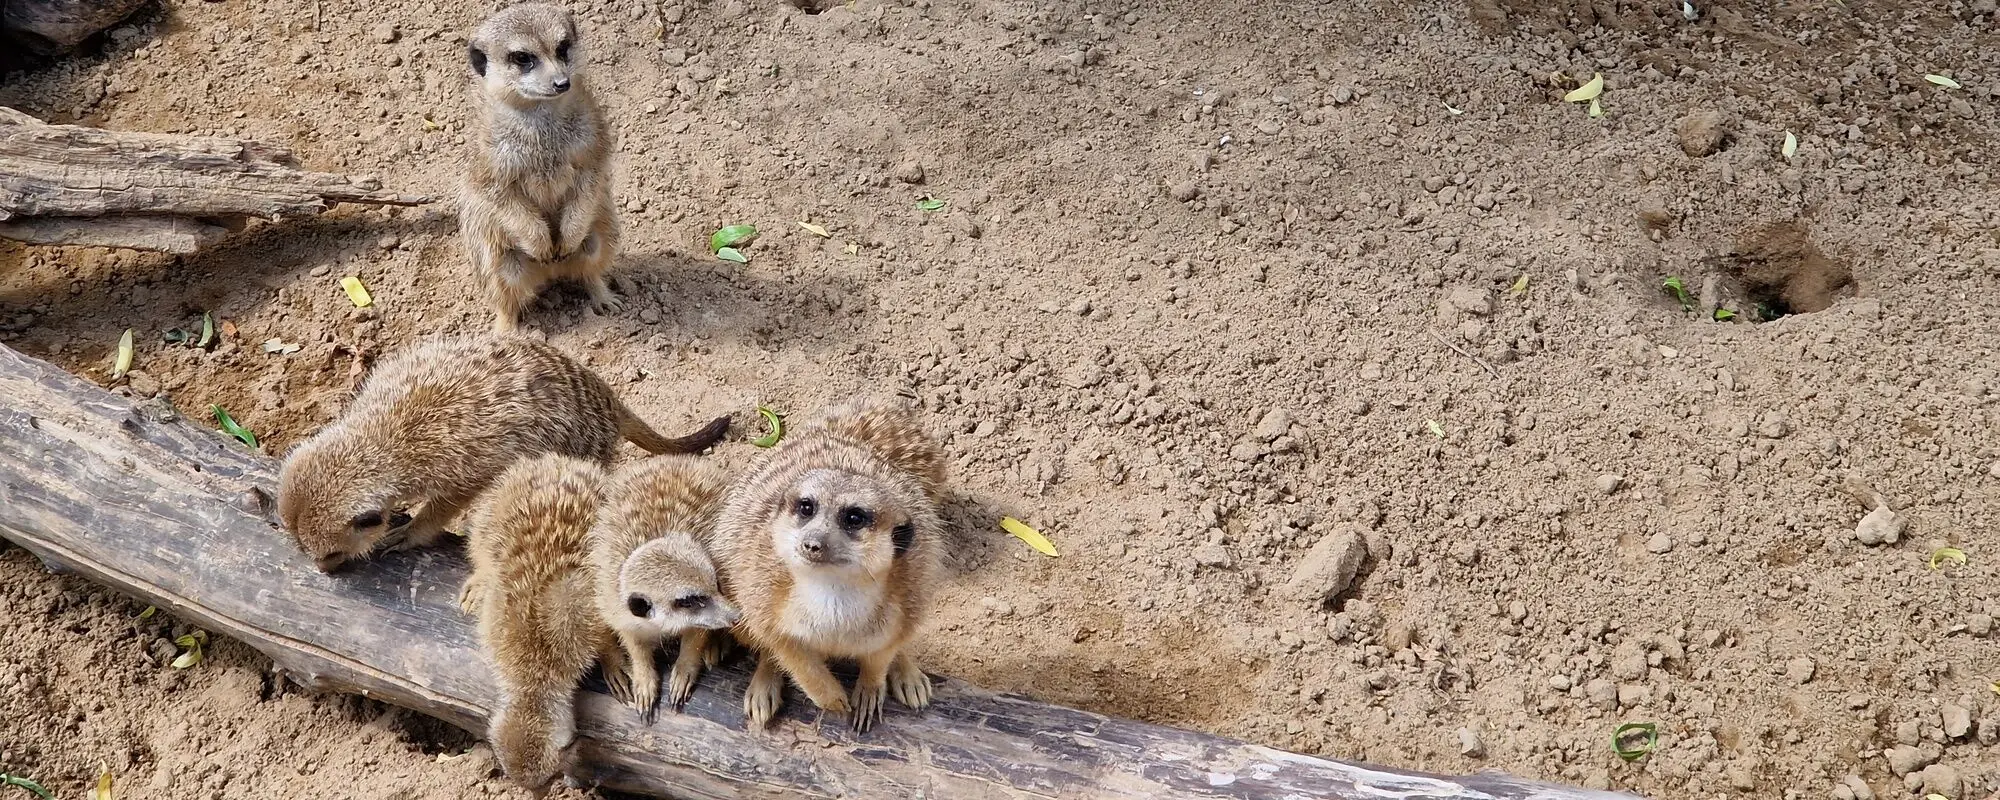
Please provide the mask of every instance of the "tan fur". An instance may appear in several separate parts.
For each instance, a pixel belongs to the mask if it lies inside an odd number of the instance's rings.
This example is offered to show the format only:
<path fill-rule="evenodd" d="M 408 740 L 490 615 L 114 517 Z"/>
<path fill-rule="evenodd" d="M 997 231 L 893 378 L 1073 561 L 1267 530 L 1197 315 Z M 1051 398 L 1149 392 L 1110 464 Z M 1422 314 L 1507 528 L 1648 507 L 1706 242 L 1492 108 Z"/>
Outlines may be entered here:
<path fill-rule="evenodd" d="M 863 403 L 827 411 L 817 422 L 804 425 L 731 488 L 717 528 L 724 560 L 725 587 L 744 615 L 735 633 L 760 652 L 760 662 L 745 698 L 745 713 L 754 727 L 769 723 L 780 705 L 785 673 L 821 708 L 838 713 L 853 710 L 855 728 L 865 731 L 879 718 L 885 690 L 913 709 L 929 703 L 930 683 L 904 649 L 921 624 L 942 569 L 942 524 L 937 505 L 944 479 L 942 456 L 908 409 L 881 403 Z M 861 673 L 850 699 L 827 667 L 827 658 L 858 659 Z M 893 530 L 905 522 L 911 526 L 910 548 L 896 556 Z M 837 523 L 849 507 L 868 515 L 867 523 L 850 528 Z M 814 501 L 812 516 L 801 515 L 801 499 Z"/>
<path fill-rule="evenodd" d="M 704 666 L 712 666 L 719 653 L 712 631 L 727 630 L 739 615 L 722 591 L 718 569 L 709 547 L 727 481 L 722 471 L 707 461 L 688 456 L 667 456 L 643 459 L 621 468 L 613 477 L 604 507 L 590 536 L 591 560 L 597 579 L 597 601 L 600 614 L 618 636 L 632 665 L 635 706 L 649 719 L 658 700 L 659 680 L 653 653 L 669 636 L 680 639 L 680 651 L 671 673 L 671 701 L 677 709 L 686 702 Z"/>
<path fill-rule="evenodd" d="M 468 172 L 461 190 L 460 229 L 476 278 L 488 292 L 495 314 L 496 331 L 515 330 L 520 313 L 549 282 L 560 279 L 582 280 L 599 312 L 617 311 L 624 305 L 610 291 L 603 275 L 617 252 L 621 235 L 611 193 L 613 136 L 581 72 L 583 47 L 572 15 L 556 6 L 528 2 L 502 10 L 483 21 L 471 34 L 468 55 L 475 73 L 472 91 L 479 123 Z"/>
<path fill-rule="evenodd" d="M 342 417 L 292 450 L 281 471 L 278 504 L 281 522 L 322 571 L 330 571 L 387 543 L 403 549 L 431 544 L 474 497 L 514 461 L 548 452 L 609 463 L 622 436 L 653 452 L 694 453 L 719 441 L 728 424 L 725 417 L 682 439 L 665 439 L 627 409 L 602 379 L 549 344 L 518 336 L 485 335 L 429 340 L 393 354 L 379 363 Z"/>
<path fill-rule="evenodd" d="M 629 700 L 631 688 L 622 649 L 597 613 L 586 541 L 602 499 L 605 470 L 592 461 L 557 455 L 546 455 L 516 462 L 482 495 L 469 516 L 469 550 L 473 567 L 460 602 L 478 618 L 479 635 L 499 686 L 499 697 L 489 719 L 488 739 L 508 777 L 531 789 L 541 789 L 570 766 L 575 738 L 574 693 L 593 661 L 600 660 L 613 693 Z"/>

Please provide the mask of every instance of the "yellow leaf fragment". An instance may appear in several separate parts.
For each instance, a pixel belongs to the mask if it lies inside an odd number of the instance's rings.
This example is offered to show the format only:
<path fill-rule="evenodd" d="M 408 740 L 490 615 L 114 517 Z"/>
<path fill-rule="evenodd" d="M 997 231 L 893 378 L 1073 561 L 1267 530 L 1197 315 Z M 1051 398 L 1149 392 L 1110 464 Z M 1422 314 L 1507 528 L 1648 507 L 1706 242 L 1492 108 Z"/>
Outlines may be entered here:
<path fill-rule="evenodd" d="M 122 378 L 130 371 L 133 363 L 135 346 L 133 329 L 129 328 L 124 331 L 119 341 L 114 364 L 114 379 Z"/>
<path fill-rule="evenodd" d="M 113 776 L 106 767 L 101 773 L 96 785 L 92 791 L 89 800 L 114 800 L 113 791 Z"/>
<path fill-rule="evenodd" d="M 432 120 L 428 114 L 425 114 L 422 119 L 422 129 L 426 132 L 436 131 L 442 128 L 441 124 Z"/>
<path fill-rule="evenodd" d="M 341 279 L 340 284 L 342 288 L 356 307 L 365 308 L 372 305 L 372 297 L 366 288 L 358 277 L 350 276 Z"/>
<path fill-rule="evenodd" d="M 1789 160 L 1797 153 L 1798 141 L 1795 135 L 1791 132 L 1787 130 L 1781 149 L 1781 155 Z"/>
<path fill-rule="evenodd" d="M 846 255 L 853 256 L 857 256 L 859 253 L 859 244 L 850 242 L 845 247 L 843 251 Z"/>
<path fill-rule="evenodd" d="M 1924 800 L 1951 800 L 1943 795 L 1934 793 L 1925 794 Z"/>
<path fill-rule="evenodd" d="M 1529 288 L 1529 277 L 1524 273 L 1512 284 L 1508 290 L 1509 295 L 1523 295 Z"/>
<path fill-rule="evenodd" d="M 1961 565 L 1967 563 L 1967 556 L 1961 549 L 1950 547 L 1943 547 L 1934 551 L 1929 560 L 1929 570 L 1938 571 L 1944 563 L 1951 562 Z"/>
<path fill-rule="evenodd" d="M 830 238 L 830 232 L 824 226 L 802 221 L 798 223 L 801 228 L 822 238 Z"/>
<path fill-rule="evenodd" d="M 1584 102 L 1594 100 L 1602 94 L 1604 87 L 1604 81 L 1601 73 L 1596 73 L 1591 80 L 1579 88 L 1568 93 L 1564 97 L 1565 102 Z"/>
<path fill-rule="evenodd" d="M 1604 112 L 1598 99 L 1592 99 L 1587 110 L 1587 115 L 1591 118 L 1599 118 L 1603 116 Z"/>
<path fill-rule="evenodd" d="M 1441 440 L 1447 438 L 1445 430 L 1441 423 L 1435 420 L 1426 419 L 1425 423 L 1427 430 L 1433 435 Z"/>
<path fill-rule="evenodd" d="M 1010 517 L 1002 517 L 1001 526 L 1004 531 L 1020 539 L 1039 552 L 1050 557 L 1058 557 L 1059 553 L 1052 543 L 1041 533 L 1036 529 L 1017 519 Z"/>
<path fill-rule="evenodd" d="M 1963 87 L 1958 82 L 1951 78 L 1946 76 L 1935 74 L 1926 74 L 1924 77 L 1926 81 L 1939 86 L 1950 89 L 1958 89 Z"/>

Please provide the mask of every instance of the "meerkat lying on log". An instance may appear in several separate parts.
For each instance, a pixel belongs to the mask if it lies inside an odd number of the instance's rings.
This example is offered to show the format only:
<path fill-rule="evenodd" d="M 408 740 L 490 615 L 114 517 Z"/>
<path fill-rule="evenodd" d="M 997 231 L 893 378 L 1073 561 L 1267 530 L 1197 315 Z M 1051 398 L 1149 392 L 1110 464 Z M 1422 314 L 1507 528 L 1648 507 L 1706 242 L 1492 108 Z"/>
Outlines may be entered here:
<path fill-rule="evenodd" d="M 633 414 L 601 378 L 551 345 L 525 337 L 486 335 L 425 341 L 386 357 L 371 373 L 342 417 L 290 451 L 281 470 L 277 502 L 281 523 L 321 571 L 330 572 L 385 545 L 400 549 L 430 545 L 477 494 L 517 460 L 549 452 L 609 464 L 622 437 L 653 453 L 696 453 L 718 442 L 730 424 L 725 416 L 677 440 L 664 437 Z"/>
<path fill-rule="evenodd" d="M 590 535 L 591 561 L 597 577 L 597 601 L 603 618 L 617 634 L 631 664 L 635 706 L 649 721 L 658 700 L 659 680 L 653 653 L 667 637 L 678 638 L 680 650 L 671 672 L 670 702 L 678 709 L 686 703 L 705 665 L 712 667 L 721 654 L 722 633 L 739 619 L 739 613 L 722 592 L 721 581 L 710 547 L 727 480 L 722 471 L 707 461 L 687 456 L 658 456 L 637 461 L 614 472 L 604 506 Z"/>
<path fill-rule="evenodd" d="M 468 55 L 475 79 L 472 93 L 479 123 L 469 170 L 461 189 L 460 230 L 477 279 L 489 295 L 498 332 L 515 330 L 521 312 L 548 282 L 559 279 L 582 280 L 597 311 L 610 312 L 623 308 L 603 277 L 619 246 L 620 233 L 612 199 L 610 161 L 614 138 L 580 70 L 583 52 L 574 18 L 566 11 L 540 2 L 511 6 L 485 19 L 471 34 Z"/>
<path fill-rule="evenodd" d="M 932 686 L 906 648 L 922 622 L 942 568 L 942 524 L 937 505 L 943 482 L 943 457 L 909 410 L 884 404 L 864 403 L 832 410 L 788 439 L 730 489 L 717 529 L 723 545 L 726 586 L 743 614 L 735 633 L 759 652 L 759 663 L 745 697 L 745 712 L 753 728 L 767 724 L 778 710 L 787 673 L 822 710 L 852 713 L 854 729 L 866 732 L 880 716 L 885 690 L 913 710 L 928 705 Z M 859 676 L 850 699 L 826 664 L 829 657 L 859 660 Z"/>

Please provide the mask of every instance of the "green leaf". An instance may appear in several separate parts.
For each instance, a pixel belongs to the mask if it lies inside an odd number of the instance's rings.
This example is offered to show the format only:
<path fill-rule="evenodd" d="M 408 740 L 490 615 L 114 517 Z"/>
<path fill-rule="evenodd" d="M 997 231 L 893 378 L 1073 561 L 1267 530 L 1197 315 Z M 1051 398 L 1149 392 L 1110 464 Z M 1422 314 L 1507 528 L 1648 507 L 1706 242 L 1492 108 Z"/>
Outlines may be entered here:
<path fill-rule="evenodd" d="M 1796 154 L 1798 147 L 1798 141 L 1796 136 L 1792 132 L 1787 131 L 1781 147 L 1781 154 L 1785 159 L 1790 159 Z"/>
<path fill-rule="evenodd" d="M 1724 308 L 1717 308 L 1713 313 L 1713 318 L 1717 321 L 1727 322 L 1736 318 L 1738 314 L 1732 310 Z"/>
<path fill-rule="evenodd" d="M 202 662 L 202 654 L 198 649 L 185 651 L 176 658 L 170 665 L 175 669 L 187 669 L 197 665 Z"/>
<path fill-rule="evenodd" d="M 237 438 L 253 449 L 258 446 L 256 437 L 253 432 L 241 425 L 220 405 L 211 405 L 211 411 L 223 431 Z"/>
<path fill-rule="evenodd" d="M 720 259 L 737 263 L 747 263 L 747 257 L 734 247 L 722 247 L 715 252 Z"/>
<path fill-rule="evenodd" d="M 1951 78 L 1946 76 L 1935 74 L 1926 74 L 1924 77 L 1927 82 L 1949 89 L 1957 89 L 1962 88 L 1958 82 Z"/>
<path fill-rule="evenodd" d="M 150 619 L 158 613 L 158 608 L 155 606 L 148 606 L 137 618 L 142 621 Z"/>
<path fill-rule="evenodd" d="M 1683 307 L 1684 311 L 1693 310 L 1695 302 L 1688 292 L 1682 279 L 1677 276 L 1670 276 L 1661 283 L 1663 288 L 1673 294 Z"/>
<path fill-rule="evenodd" d="M 191 341 L 194 335 L 185 330 L 176 328 L 167 331 L 164 335 L 163 339 L 165 343 L 177 345 L 188 345 Z"/>
<path fill-rule="evenodd" d="M 114 365 L 113 379 L 123 378 L 131 370 L 135 349 L 133 329 L 129 328 L 123 332 L 118 344 Z"/>
<path fill-rule="evenodd" d="M 766 407 L 758 406 L 757 411 L 764 419 L 770 428 L 770 433 L 764 436 L 753 439 L 749 442 L 755 446 L 762 448 L 769 448 L 774 446 L 782 439 L 783 433 L 782 417 Z"/>
<path fill-rule="evenodd" d="M 0 773 L 0 786 L 11 786 L 23 789 L 32 793 L 43 800 L 55 800 L 54 796 L 37 782 L 24 777 L 2 773 Z"/>
<path fill-rule="evenodd" d="M 1517 278 L 1513 283 L 1508 290 L 1508 294 L 1517 296 L 1525 294 L 1529 287 L 1529 278 L 1525 273 Z"/>
<path fill-rule="evenodd" d="M 1433 435 L 1441 440 L 1446 439 L 1447 437 L 1445 430 L 1441 423 L 1435 420 L 1426 419 L 1425 423 L 1427 430 Z"/>
<path fill-rule="evenodd" d="M 1604 87 L 1604 80 L 1600 72 L 1590 80 L 1577 89 L 1566 94 L 1563 99 L 1567 102 L 1583 102 L 1595 100 L 1602 94 Z"/>
<path fill-rule="evenodd" d="M 1967 563 L 1967 556 L 1961 549 L 1950 547 L 1943 547 L 1935 551 L 1931 556 L 1929 562 L 1929 570 L 1936 571 L 1940 569 L 1944 563 L 1955 563 L 1961 565 Z"/>
<path fill-rule="evenodd" d="M 202 331 L 196 343 L 197 347 L 206 349 L 213 343 L 215 336 L 215 322 L 211 312 L 204 312 L 202 320 Z"/>
<path fill-rule="evenodd" d="M 732 225 L 724 227 L 717 231 L 711 236 L 710 245 L 711 251 L 719 254 L 721 250 L 735 246 L 755 236 L 758 230 L 752 225 Z"/>
<path fill-rule="evenodd" d="M 947 200 L 925 196 L 916 203 L 916 207 L 921 210 L 929 212 L 933 212 L 945 208 L 947 204 Z"/>
<path fill-rule="evenodd" d="M 1614 733 L 1612 745 L 1617 756 L 1628 762 L 1634 761 L 1651 753 L 1657 747 L 1658 735 L 1656 723 L 1627 723 L 1620 726 Z M 1633 746 L 1627 747 L 1626 740 L 1634 734 L 1641 734 L 1645 736 Z"/>

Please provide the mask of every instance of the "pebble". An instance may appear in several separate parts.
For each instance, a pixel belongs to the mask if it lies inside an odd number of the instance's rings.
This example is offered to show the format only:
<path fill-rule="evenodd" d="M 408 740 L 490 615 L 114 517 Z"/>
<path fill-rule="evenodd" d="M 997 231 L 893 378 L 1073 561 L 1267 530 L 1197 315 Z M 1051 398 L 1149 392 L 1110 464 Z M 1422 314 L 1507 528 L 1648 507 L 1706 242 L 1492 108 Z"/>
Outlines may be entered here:
<path fill-rule="evenodd" d="M 1198 565 L 1219 569 L 1230 569 L 1234 563 L 1229 551 L 1222 544 L 1209 543 L 1198 546 L 1193 550 L 1192 555 Z"/>
<path fill-rule="evenodd" d="M 1335 104 L 1343 105 L 1353 101 L 1354 97 L 1354 93 L 1351 88 L 1344 86 L 1337 86 L 1332 91 L 1332 99 Z"/>
<path fill-rule="evenodd" d="M 663 58 L 668 65 L 677 67 L 685 64 L 689 55 L 684 49 L 678 48 L 670 48 L 662 52 Z"/>
<path fill-rule="evenodd" d="M 1939 757 L 1936 753 L 1910 745 L 1899 745 L 1884 752 L 1883 756 L 1894 775 L 1901 776 L 1916 772 L 1933 763 Z"/>
<path fill-rule="evenodd" d="M 1636 639 L 1627 639 L 1615 647 L 1612 653 L 1609 667 L 1613 678 L 1625 681 L 1635 681 L 1644 679 L 1648 673 L 1648 661 L 1646 648 Z"/>
<path fill-rule="evenodd" d="M 1983 638 L 1991 634 L 1994 624 L 1994 618 L 1991 614 L 1978 613 L 1968 616 L 1966 624 L 1967 632 L 1974 637 Z"/>
<path fill-rule="evenodd" d="M 1676 130 L 1681 147 L 1686 155 L 1699 158 L 1711 155 L 1721 150 L 1732 134 L 1733 122 L 1727 113 L 1715 111 L 1698 111 L 1688 115 L 1681 120 Z"/>
<path fill-rule="evenodd" d="M 697 82 L 706 82 L 715 78 L 717 74 L 715 69 L 706 63 L 698 63 L 688 68 L 687 76 Z"/>
<path fill-rule="evenodd" d="M 657 324 L 661 321 L 661 315 L 655 308 L 645 308 L 640 310 L 639 317 L 642 323 L 650 325 Z"/>
<path fill-rule="evenodd" d="M 1013 607 L 1005 601 L 989 596 L 981 599 L 981 604 L 988 614 L 997 617 L 1008 617 L 1013 615 L 1014 611 Z"/>
<path fill-rule="evenodd" d="M 1549 678 L 1549 684 L 1552 689 L 1563 692 L 1567 692 L 1573 685 L 1572 680 L 1566 675 L 1559 674 Z"/>
<path fill-rule="evenodd" d="M 1806 657 L 1800 657 L 1787 661 L 1785 676 L 1794 683 L 1802 685 L 1808 682 L 1813 678 L 1816 671 L 1816 664 L 1813 659 Z"/>
<path fill-rule="evenodd" d="M 1968 735 L 1972 730 L 1972 723 L 1971 712 L 1964 707 L 1956 704 L 1947 704 L 1941 710 L 1943 731 L 1950 739 L 1960 739 Z"/>
<path fill-rule="evenodd" d="M 1928 794 L 1939 794 L 1951 800 L 1960 798 L 1964 788 L 1962 780 L 1956 769 L 1942 764 L 1933 764 L 1921 769 L 1922 791 Z"/>
<path fill-rule="evenodd" d="M 383 23 L 373 28 L 371 34 L 374 41 L 380 44 L 392 44 L 400 37 L 400 32 L 393 23 Z"/>
<path fill-rule="evenodd" d="M 1665 532 L 1659 532 L 1650 537 L 1646 545 L 1649 552 L 1656 554 L 1666 554 L 1673 549 L 1674 543 L 1671 537 Z"/>
<path fill-rule="evenodd" d="M 1882 505 L 1864 516 L 1857 526 L 1854 537 L 1863 544 L 1871 546 L 1893 544 L 1899 541 L 1907 523 L 1906 519 L 1896 512 Z"/>
<path fill-rule="evenodd" d="M 328 276 L 331 270 L 330 265 L 322 264 L 315 267 L 308 272 L 311 277 L 320 278 Z"/>
<path fill-rule="evenodd" d="M 1789 420 L 1782 412 L 1771 412 L 1763 418 L 1758 428 L 1758 433 L 1767 438 L 1783 438 L 1789 431 Z"/>
<path fill-rule="evenodd" d="M 1258 122 L 1255 126 L 1257 130 L 1266 135 L 1274 135 L 1280 132 L 1282 125 L 1277 121 L 1268 119 Z"/>
<path fill-rule="evenodd" d="M 1366 540 L 1357 529 L 1344 526 L 1325 535 L 1300 559 L 1284 589 L 1285 594 L 1294 599 L 1318 604 L 1332 600 L 1348 590 L 1368 556 Z"/>
<path fill-rule="evenodd" d="M 171 640 L 164 638 L 155 638 L 148 647 L 148 654 L 157 665 L 165 665 L 174 660 L 178 654 L 178 649 Z"/>
<path fill-rule="evenodd" d="M 1988 718 L 1979 721 L 1976 732 L 1975 737 L 1979 744 L 1986 746 L 1992 746 L 2000 743 L 2000 719 Z"/>
<path fill-rule="evenodd" d="M 1259 441 L 1269 443 L 1288 433 L 1293 425 L 1292 417 L 1286 410 L 1273 408 L 1264 414 L 1254 431 L 1253 436 Z"/>
<path fill-rule="evenodd" d="M 894 170 L 894 178 L 900 182 L 908 184 L 922 184 L 925 179 L 925 170 L 921 163 L 914 161 L 906 161 L 897 165 Z"/>
<path fill-rule="evenodd" d="M 1598 491 L 1605 495 L 1611 495 L 1618 491 L 1624 484 L 1625 480 L 1622 476 L 1614 474 L 1605 474 L 1598 477 L 1595 481 L 1595 485 Z"/>
<path fill-rule="evenodd" d="M 1193 180 L 1187 180 L 1175 184 L 1170 187 L 1171 196 L 1177 201 L 1182 202 L 1190 201 L 1200 196 L 1200 186 Z M 2000 468 L 2000 463 L 1995 465 Z"/>
<path fill-rule="evenodd" d="M 1835 790 L 1837 796 L 1842 789 L 1847 791 L 1847 796 L 1857 800 L 1874 800 L 1875 794 L 1863 778 L 1857 775 L 1849 774 L 1843 779 L 1840 787 Z"/>
<path fill-rule="evenodd" d="M 127 374 L 128 385 L 135 395 L 142 398 L 150 398 L 158 395 L 162 389 L 162 385 L 160 381 L 147 373 L 135 370 Z"/>
<path fill-rule="evenodd" d="M 1477 732 L 1467 727 L 1460 727 L 1457 732 L 1460 755 L 1471 758 L 1482 758 L 1486 755 L 1485 745 Z"/>
<path fill-rule="evenodd" d="M 377 245 L 380 249 L 387 250 L 392 250 L 399 246 L 401 242 L 399 237 L 393 234 L 386 234 L 378 238 Z"/>
<path fill-rule="evenodd" d="M 1589 681 L 1585 687 L 1585 694 L 1591 703 L 1602 709 L 1611 710 L 1617 708 L 1618 698 L 1618 690 L 1617 685 L 1608 680 L 1600 678 Z"/>
<path fill-rule="evenodd" d="M 1490 315 L 1493 309 L 1490 293 L 1480 287 L 1460 286 L 1450 291 L 1445 299 L 1445 305 L 1462 313 L 1482 317 Z"/>

